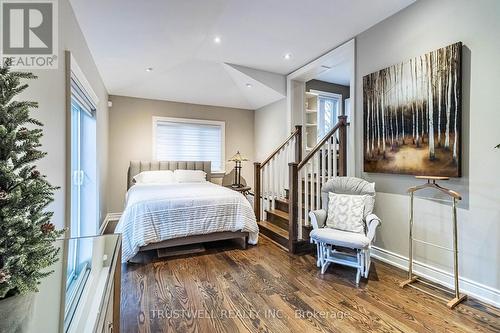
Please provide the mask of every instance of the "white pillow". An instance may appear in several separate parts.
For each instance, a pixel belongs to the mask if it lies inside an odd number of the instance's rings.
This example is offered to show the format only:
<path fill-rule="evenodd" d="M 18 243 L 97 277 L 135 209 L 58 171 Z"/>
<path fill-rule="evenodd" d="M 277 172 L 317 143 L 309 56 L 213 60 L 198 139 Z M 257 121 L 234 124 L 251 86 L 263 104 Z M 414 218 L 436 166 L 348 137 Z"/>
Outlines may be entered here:
<path fill-rule="evenodd" d="M 152 171 L 144 171 L 140 173 L 133 178 L 136 183 L 146 184 L 151 183 L 174 183 L 175 181 L 174 175 L 173 171 L 169 170 L 156 170 Z"/>
<path fill-rule="evenodd" d="M 326 225 L 331 228 L 358 233 L 365 233 L 364 212 L 365 206 L 365 202 L 367 195 L 358 195 L 338 194 L 330 192 L 329 194 L 328 211 Z"/>
<path fill-rule="evenodd" d="M 179 170 L 179 169 L 174 171 L 174 176 L 176 181 L 180 183 L 192 183 L 205 182 L 206 180 L 206 174 L 204 171 L 200 170 Z"/>

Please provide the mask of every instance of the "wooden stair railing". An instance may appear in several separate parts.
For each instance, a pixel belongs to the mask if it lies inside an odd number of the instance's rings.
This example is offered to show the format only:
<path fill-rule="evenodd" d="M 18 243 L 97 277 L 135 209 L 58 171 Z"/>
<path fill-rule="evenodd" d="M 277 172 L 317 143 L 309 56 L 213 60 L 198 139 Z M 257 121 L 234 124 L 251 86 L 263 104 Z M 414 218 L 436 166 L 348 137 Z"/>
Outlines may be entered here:
<path fill-rule="evenodd" d="M 301 242 L 308 237 L 303 237 L 303 227 L 310 227 L 309 212 L 321 208 L 321 187 L 328 179 L 338 176 L 346 176 L 347 172 L 347 116 L 342 115 L 338 117 L 338 122 L 325 136 L 302 160 L 289 163 L 289 196 L 288 201 L 289 205 L 288 212 L 289 213 L 288 248 L 290 252 L 296 253 Z"/>
<path fill-rule="evenodd" d="M 262 163 L 254 162 L 254 189 L 255 195 L 254 210 L 258 222 L 265 218 L 266 210 L 274 209 L 276 199 L 286 199 L 288 188 L 290 188 L 288 171 L 289 171 L 288 165 L 291 161 L 300 162 L 302 154 L 302 126 L 295 126 L 295 129 L 285 141 L 268 156 Z"/>

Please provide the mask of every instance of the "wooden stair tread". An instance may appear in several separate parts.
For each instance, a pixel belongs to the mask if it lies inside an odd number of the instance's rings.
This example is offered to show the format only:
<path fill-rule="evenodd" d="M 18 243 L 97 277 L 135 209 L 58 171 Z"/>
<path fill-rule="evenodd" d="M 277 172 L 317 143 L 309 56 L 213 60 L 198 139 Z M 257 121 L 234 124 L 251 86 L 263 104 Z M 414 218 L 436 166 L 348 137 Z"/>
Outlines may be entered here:
<path fill-rule="evenodd" d="M 280 202 L 284 204 L 289 204 L 289 203 L 288 199 L 284 198 L 276 198 L 275 200 Z"/>
<path fill-rule="evenodd" d="M 267 213 L 277 216 L 288 221 L 289 221 L 289 215 L 288 213 L 281 210 L 275 209 L 269 209 L 271 210 L 266 210 Z"/>
<path fill-rule="evenodd" d="M 258 223 L 259 227 L 263 227 L 267 229 L 288 240 L 288 231 L 283 229 L 279 227 L 274 224 L 267 221 L 259 221 Z"/>

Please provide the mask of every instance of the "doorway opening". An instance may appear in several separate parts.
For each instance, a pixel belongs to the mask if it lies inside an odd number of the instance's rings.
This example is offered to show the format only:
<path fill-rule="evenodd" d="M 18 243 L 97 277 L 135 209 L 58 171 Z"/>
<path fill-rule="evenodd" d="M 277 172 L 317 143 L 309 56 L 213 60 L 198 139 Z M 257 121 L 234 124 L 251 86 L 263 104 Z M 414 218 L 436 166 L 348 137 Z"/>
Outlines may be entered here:
<path fill-rule="evenodd" d="M 314 147 L 336 124 L 340 115 L 346 115 L 349 123 L 348 132 L 347 159 L 347 175 L 354 176 L 355 170 L 354 164 L 355 158 L 354 116 L 355 72 L 354 58 L 355 54 L 355 40 L 352 39 L 315 60 L 293 72 L 287 76 L 287 120 L 290 132 L 295 125 L 301 125 L 304 132 L 302 146 L 304 155 L 311 151 Z"/>

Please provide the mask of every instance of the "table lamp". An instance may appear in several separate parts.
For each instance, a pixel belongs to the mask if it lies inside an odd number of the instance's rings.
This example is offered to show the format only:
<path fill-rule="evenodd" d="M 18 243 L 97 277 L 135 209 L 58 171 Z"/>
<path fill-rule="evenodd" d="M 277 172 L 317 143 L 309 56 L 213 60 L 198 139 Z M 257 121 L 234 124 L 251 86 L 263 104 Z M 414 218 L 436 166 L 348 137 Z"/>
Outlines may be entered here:
<path fill-rule="evenodd" d="M 234 161 L 235 163 L 235 172 L 234 183 L 230 186 L 235 188 L 242 187 L 241 182 L 241 162 L 244 161 L 248 161 L 248 158 L 245 157 L 241 155 L 239 151 L 236 151 L 238 152 L 227 161 Z"/>

